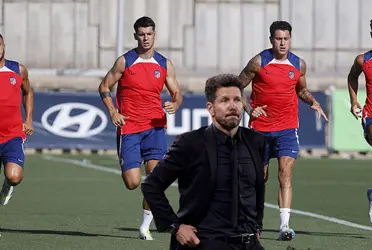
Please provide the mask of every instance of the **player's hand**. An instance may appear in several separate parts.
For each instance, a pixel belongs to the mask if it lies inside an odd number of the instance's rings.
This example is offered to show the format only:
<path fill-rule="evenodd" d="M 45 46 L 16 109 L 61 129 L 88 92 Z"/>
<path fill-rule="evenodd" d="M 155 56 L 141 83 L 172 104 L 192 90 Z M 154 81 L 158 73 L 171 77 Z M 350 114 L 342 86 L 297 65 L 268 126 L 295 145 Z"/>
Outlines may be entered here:
<path fill-rule="evenodd" d="M 128 117 L 123 115 L 116 111 L 111 115 L 111 119 L 114 126 L 116 127 L 125 125 L 125 119 L 130 118 Z"/>
<path fill-rule="evenodd" d="M 318 113 L 318 119 L 319 121 L 322 116 L 326 122 L 327 121 L 328 123 L 328 119 L 326 115 L 322 109 L 319 103 L 317 102 L 316 102 L 310 107 L 313 109 Z"/>
<path fill-rule="evenodd" d="M 260 232 L 257 232 L 256 235 L 257 240 L 260 241 L 261 237 L 261 236 Z"/>
<path fill-rule="evenodd" d="M 34 130 L 33 126 L 32 125 L 32 121 L 25 121 L 27 122 L 23 123 L 23 130 L 27 136 L 31 136 L 33 134 Z"/>
<path fill-rule="evenodd" d="M 196 235 L 195 233 L 197 232 L 196 228 L 190 225 L 181 224 L 176 234 L 176 238 L 179 243 L 183 246 L 186 245 L 190 247 L 196 247 L 198 244 L 199 246 L 200 241 Z"/>
<path fill-rule="evenodd" d="M 353 102 L 355 103 L 352 103 L 350 111 L 356 119 L 361 118 L 362 116 L 362 106 L 357 102 Z"/>
<path fill-rule="evenodd" d="M 254 118 L 257 118 L 262 115 L 267 116 L 267 115 L 264 109 L 268 106 L 266 105 L 265 105 L 258 107 L 254 108 L 250 116 Z"/>
<path fill-rule="evenodd" d="M 179 107 L 177 103 L 175 102 L 168 101 L 164 103 L 164 107 L 167 112 L 167 113 L 172 114 L 173 114 L 177 111 Z"/>

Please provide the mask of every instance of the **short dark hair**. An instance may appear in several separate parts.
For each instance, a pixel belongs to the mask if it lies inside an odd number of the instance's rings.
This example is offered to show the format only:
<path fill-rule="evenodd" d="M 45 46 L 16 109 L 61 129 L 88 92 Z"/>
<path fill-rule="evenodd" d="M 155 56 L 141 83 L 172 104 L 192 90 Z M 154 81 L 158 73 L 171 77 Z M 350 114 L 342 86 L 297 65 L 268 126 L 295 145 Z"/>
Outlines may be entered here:
<path fill-rule="evenodd" d="M 216 98 L 216 93 L 218 89 L 225 87 L 235 87 L 239 88 L 241 92 L 243 92 L 242 83 L 238 76 L 231 74 L 220 74 L 207 79 L 205 86 L 205 94 L 208 102 L 214 102 Z"/>
<path fill-rule="evenodd" d="M 136 20 L 136 22 L 134 24 L 134 29 L 136 33 L 138 30 L 138 28 L 143 27 L 152 27 L 155 32 L 155 23 L 151 18 L 147 16 L 144 16 Z"/>
<path fill-rule="evenodd" d="M 286 21 L 274 21 L 270 26 L 270 36 L 273 37 L 274 37 L 276 29 L 277 30 L 284 30 L 282 31 L 288 30 L 291 36 L 292 28 L 292 26 Z"/>

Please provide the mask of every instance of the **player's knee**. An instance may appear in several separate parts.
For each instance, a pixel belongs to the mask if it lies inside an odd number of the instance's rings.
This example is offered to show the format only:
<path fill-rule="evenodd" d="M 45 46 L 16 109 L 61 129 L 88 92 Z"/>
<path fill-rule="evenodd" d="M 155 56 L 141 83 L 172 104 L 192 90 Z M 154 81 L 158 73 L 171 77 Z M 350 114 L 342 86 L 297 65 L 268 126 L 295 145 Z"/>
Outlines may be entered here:
<path fill-rule="evenodd" d="M 285 186 L 289 186 L 291 185 L 292 175 L 291 169 L 283 168 L 285 169 L 280 169 L 279 172 L 279 176 L 278 174 L 280 184 Z"/>
<path fill-rule="evenodd" d="M 122 174 L 122 178 L 127 188 L 127 189 L 132 190 L 136 189 L 140 184 L 140 180 L 132 179 L 134 178 L 129 178 L 124 174 Z"/>
<path fill-rule="evenodd" d="M 23 178 L 22 173 L 12 173 L 7 175 L 7 180 L 10 185 L 15 186 L 19 184 L 22 180 Z"/>
<path fill-rule="evenodd" d="M 287 179 L 291 179 L 292 175 L 292 174 L 290 169 L 280 169 L 279 172 L 279 177 L 282 178 Z"/>
<path fill-rule="evenodd" d="M 140 183 L 141 182 L 133 181 L 125 181 L 124 179 L 125 186 L 126 184 L 127 189 L 132 190 L 136 189 L 138 187 Z"/>

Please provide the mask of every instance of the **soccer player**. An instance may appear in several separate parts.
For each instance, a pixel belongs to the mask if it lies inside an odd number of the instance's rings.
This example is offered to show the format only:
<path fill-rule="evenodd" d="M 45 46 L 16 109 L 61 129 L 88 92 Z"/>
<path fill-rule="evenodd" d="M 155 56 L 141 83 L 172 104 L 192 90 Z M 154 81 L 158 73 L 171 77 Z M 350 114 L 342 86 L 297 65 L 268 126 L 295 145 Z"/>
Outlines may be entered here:
<path fill-rule="evenodd" d="M 241 72 L 240 78 L 246 88 L 252 80 L 252 92 L 250 98 L 251 104 L 244 98 L 245 109 L 251 118 L 249 122 L 250 127 L 265 134 L 267 139 L 266 158 L 264 163 L 265 181 L 268 179 L 268 167 L 270 158 L 277 158 L 279 166 L 278 170 L 279 188 L 278 200 L 280 211 L 280 223 L 278 240 L 290 240 L 294 238 L 295 233 L 289 226 L 290 213 L 292 198 L 292 168 L 299 151 L 299 143 L 297 129 L 299 125 L 298 114 L 298 97 L 318 113 L 318 120 L 322 115 L 327 122 L 328 120 L 320 105 L 307 88 L 306 80 L 305 76 L 306 72 L 306 66 L 305 61 L 289 51 L 291 40 L 291 35 L 292 27 L 288 22 L 282 21 L 274 21 L 270 27 L 270 40 L 272 48 L 264 50 L 252 58 Z"/>
<path fill-rule="evenodd" d="M 367 143 L 372 146 L 372 81 L 372 50 L 364 53 L 357 56 L 356 57 L 348 75 L 348 87 L 350 99 L 351 106 L 350 110 L 353 116 L 357 119 L 362 117 L 362 127 L 364 131 L 364 136 Z M 358 84 L 358 78 L 363 71 L 366 83 L 367 97 L 363 108 L 359 103 L 357 98 Z M 367 196 L 369 204 L 369 213 L 370 221 L 372 224 L 372 189 L 367 189 Z M 372 19 L 369 24 L 371 29 L 370 34 L 372 38 Z"/>
<path fill-rule="evenodd" d="M 0 168 L 2 163 L 4 166 L 4 172 L 5 178 L 0 195 L 0 204 L 4 205 L 8 204 L 14 193 L 14 187 L 22 181 L 23 177 L 23 169 L 25 160 L 24 145 L 27 136 L 32 135 L 34 130 L 32 124 L 33 102 L 34 102 L 33 93 L 31 88 L 27 69 L 16 61 L 12 61 L 5 59 L 5 45 L 3 36 L 0 33 L 0 82 L 1 86 L 0 97 L 0 117 L 2 117 L 0 124 Z M 21 93 L 22 91 L 23 104 L 25 111 L 25 121 L 22 120 L 21 105 L 22 102 Z"/>
<path fill-rule="evenodd" d="M 154 50 L 155 30 L 155 22 L 150 18 L 145 16 L 138 19 L 134 24 L 134 37 L 139 45 L 118 58 L 99 86 L 100 95 L 111 116 L 112 123 L 118 128 L 117 143 L 119 160 L 122 171 L 122 178 L 126 186 L 130 190 L 136 189 L 141 181 L 141 164 L 143 159 L 146 165 L 146 174 L 149 174 L 166 152 L 166 136 L 165 132 L 166 122 L 166 115 L 163 109 L 160 95 L 165 85 L 172 97 L 172 101 L 164 102 L 164 108 L 170 114 L 174 114 L 180 106 L 183 98 L 176 78 L 174 66 L 171 61 Z M 150 224 L 153 218 L 150 208 L 144 199 L 143 204 L 143 221 L 139 230 L 141 239 L 148 240 L 153 239 L 149 230 Z M 110 94 L 110 89 L 118 82 L 116 100 L 117 110 L 113 104 Z"/>

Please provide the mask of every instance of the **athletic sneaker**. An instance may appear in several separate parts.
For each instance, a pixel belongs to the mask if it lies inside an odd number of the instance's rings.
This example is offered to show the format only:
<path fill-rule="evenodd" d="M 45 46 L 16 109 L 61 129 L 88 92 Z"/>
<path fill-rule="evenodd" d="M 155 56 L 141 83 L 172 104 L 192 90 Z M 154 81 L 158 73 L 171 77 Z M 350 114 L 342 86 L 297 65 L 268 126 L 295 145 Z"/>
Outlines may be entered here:
<path fill-rule="evenodd" d="M 372 188 L 371 188 L 370 189 L 369 188 L 367 192 L 367 196 L 369 203 L 369 214 L 371 224 L 372 222 Z"/>
<path fill-rule="evenodd" d="M 278 238 L 277 239 L 281 241 L 289 241 L 294 239 L 295 238 L 295 234 L 294 230 L 293 230 L 287 226 L 288 227 L 283 227 L 280 231 L 278 235 Z"/>
<path fill-rule="evenodd" d="M 12 197 L 14 192 L 14 187 L 8 184 L 7 180 L 5 178 L 2 189 L 0 193 L 0 204 L 3 205 L 7 205 Z"/>
<path fill-rule="evenodd" d="M 143 240 L 153 240 L 153 238 L 149 230 L 143 229 L 140 228 L 139 231 L 140 235 L 139 238 Z"/>

